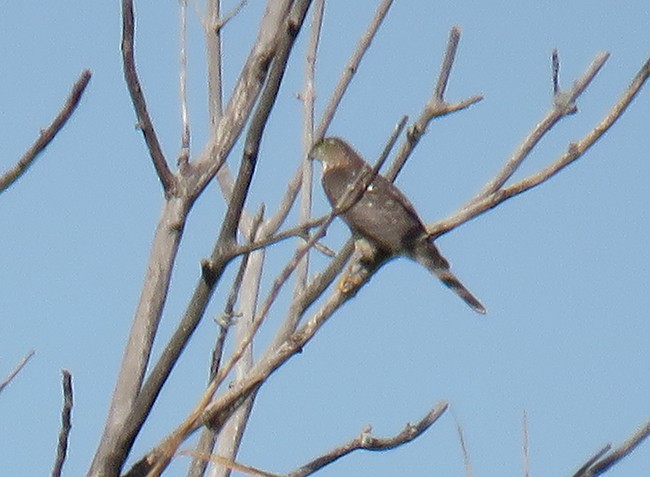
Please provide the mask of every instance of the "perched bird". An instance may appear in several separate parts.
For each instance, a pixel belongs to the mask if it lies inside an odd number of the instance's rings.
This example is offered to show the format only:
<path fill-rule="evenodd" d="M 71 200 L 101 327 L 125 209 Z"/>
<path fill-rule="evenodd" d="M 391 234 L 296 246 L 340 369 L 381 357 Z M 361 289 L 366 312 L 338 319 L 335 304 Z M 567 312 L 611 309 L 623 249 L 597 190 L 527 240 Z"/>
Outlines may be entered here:
<path fill-rule="evenodd" d="M 425 227 L 411 203 L 401 191 L 391 182 L 381 175 L 377 174 L 356 203 L 342 212 L 341 216 L 351 230 L 357 240 L 356 247 L 360 250 L 360 242 L 365 241 L 365 251 L 361 250 L 362 255 L 368 255 L 367 245 L 371 245 L 371 254 L 385 261 L 400 256 L 409 257 L 427 268 L 478 313 L 485 313 L 486 309 L 452 273 L 448 262 L 440 253 L 428 236 Z M 310 153 L 310 157 L 321 161 L 323 169 L 322 185 L 332 207 L 342 207 L 341 199 L 356 194 L 346 192 L 356 186 L 363 186 L 364 179 L 358 179 L 362 174 L 366 181 L 371 177 L 372 169 L 348 143 L 338 137 L 327 137 L 316 143 Z"/>

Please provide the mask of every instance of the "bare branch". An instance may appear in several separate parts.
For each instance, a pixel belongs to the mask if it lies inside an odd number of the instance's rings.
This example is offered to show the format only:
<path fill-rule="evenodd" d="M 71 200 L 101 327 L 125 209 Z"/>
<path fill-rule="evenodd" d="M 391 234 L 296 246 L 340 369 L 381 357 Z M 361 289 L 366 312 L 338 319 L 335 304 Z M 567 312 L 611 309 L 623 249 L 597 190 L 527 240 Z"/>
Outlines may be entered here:
<path fill-rule="evenodd" d="M 0 394 L 4 390 L 7 385 L 16 377 L 25 366 L 30 359 L 34 356 L 36 350 L 30 350 L 21 360 L 11 372 L 0 384 Z"/>
<path fill-rule="evenodd" d="M 441 402 L 429 411 L 421 420 L 414 424 L 407 424 L 403 430 L 397 434 L 389 437 L 381 438 L 373 436 L 370 430 L 364 430 L 359 436 L 315 459 L 301 467 L 289 473 L 286 477 L 305 477 L 314 473 L 335 461 L 357 450 L 380 451 L 392 449 L 400 446 L 412 441 L 421 435 L 435 423 L 448 407 L 447 403 Z"/>
<path fill-rule="evenodd" d="M 600 455 L 594 456 L 597 460 L 589 459 L 594 463 L 588 463 L 580 469 L 582 470 L 573 477 L 594 477 L 603 474 L 626 457 L 640 444 L 650 436 L 650 419 L 636 432 L 622 444 L 622 445 L 600 458 Z M 608 452 L 610 446 L 605 446 L 604 452 Z M 603 450 L 599 454 L 603 454 Z"/>
<path fill-rule="evenodd" d="M 461 33 L 459 27 L 453 27 L 450 32 L 445 55 L 436 85 L 431 96 L 425 105 L 417 120 L 407 129 L 407 136 L 393 163 L 385 176 L 393 182 L 404 166 L 420 139 L 425 133 L 430 122 L 435 118 L 443 116 L 452 112 L 463 110 L 482 100 L 482 96 L 474 96 L 455 104 L 447 103 L 444 98 L 444 94 L 455 58 Z"/>
<path fill-rule="evenodd" d="M 244 312 L 235 314 L 234 307 L 240 292 L 245 275 L 249 267 L 250 260 L 250 254 L 245 254 L 242 260 L 226 301 L 222 318 L 218 320 L 219 327 L 219 331 L 212 355 L 210 375 L 209 376 L 209 383 L 216 378 L 220 365 L 223 353 L 225 339 L 232 322 L 234 316 L 243 316 Z M 202 432 L 197 447 L 197 453 L 199 454 L 194 456 L 188 473 L 188 477 L 199 477 L 204 475 L 209 459 L 207 460 L 201 457 L 203 455 L 210 455 L 213 451 L 217 436 L 217 430 L 205 427 Z M 263 207 L 255 218 L 249 240 L 254 240 L 256 234 L 263 218 Z M 251 316 L 255 313 L 249 310 L 248 315 Z M 246 289 L 251 290 L 247 283 Z M 257 291 L 257 286 L 253 288 Z"/>
<path fill-rule="evenodd" d="M 206 463 L 211 462 L 220 465 L 229 470 L 234 470 L 244 474 L 259 477 L 282 477 L 277 474 L 273 474 L 251 466 L 242 464 L 222 456 L 204 452 L 192 450 L 182 450 L 177 454 L 192 456 L 196 460 L 201 460 Z"/>
<path fill-rule="evenodd" d="M 554 97 L 560 93 L 559 78 L 559 58 L 557 49 L 553 49 L 552 54 L 552 79 L 553 91 Z"/>
<path fill-rule="evenodd" d="M 122 41 L 121 45 L 125 80 L 134 106 L 138 122 L 138 127 L 142 132 L 159 179 L 166 195 L 174 195 L 175 179 L 170 170 L 159 142 L 147 109 L 145 98 L 140 84 L 136 68 L 134 54 L 134 37 L 135 21 L 133 7 L 133 0 L 122 0 Z"/>
<path fill-rule="evenodd" d="M 239 14 L 241 10 L 245 7 L 249 0 L 241 0 L 238 5 L 232 8 L 231 11 L 226 14 L 223 18 L 219 18 L 211 27 L 216 31 L 220 31 L 225 25 L 237 15 Z"/>
<path fill-rule="evenodd" d="M 473 477 L 473 470 L 469 453 L 466 443 L 462 426 L 460 424 L 454 415 L 454 419 L 463 457 L 465 472 L 466 477 Z"/>
<path fill-rule="evenodd" d="M 58 440 L 57 451 L 57 455 L 52 473 L 52 477 L 60 477 L 67 453 L 69 436 L 72 427 L 71 418 L 73 403 L 72 374 L 65 368 L 62 372 L 62 382 L 64 401 L 61 416 L 62 422 Z"/>
<path fill-rule="evenodd" d="M 542 120 L 524 140 L 508 161 L 504 165 L 500 172 L 479 191 L 474 198 L 470 199 L 469 204 L 480 200 L 492 194 L 502 187 L 506 182 L 516 171 L 524 160 L 539 142 L 552 128 L 559 120 L 575 111 L 575 101 L 593 80 L 609 57 L 609 53 L 601 53 L 595 58 L 590 66 L 580 79 L 575 82 L 572 88 L 568 92 L 555 95 L 554 104 L 552 108 Z"/>
<path fill-rule="evenodd" d="M 522 441 L 523 459 L 524 477 L 530 477 L 530 471 L 529 448 L 529 440 L 528 423 L 527 414 L 525 410 L 522 419 Z"/>
<path fill-rule="evenodd" d="M 454 63 L 461 34 L 459 26 L 455 26 L 451 29 L 448 41 L 447 48 L 438 79 L 437 83 L 435 87 L 432 100 L 440 103 L 444 102 L 444 94 L 446 90 L 451 72 Z"/>
<path fill-rule="evenodd" d="M 378 7 L 372 20 L 368 28 L 361 38 L 356 50 L 348 62 L 330 100 L 327 105 L 320 123 L 314 135 L 314 141 L 321 139 L 327 130 L 342 99 L 363 57 L 369 48 L 371 43 L 393 2 L 393 0 L 383 0 Z"/>
<path fill-rule="evenodd" d="M 242 270 L 241 290 L 238 294 L 239 298 L 239 318 L 234 322 L 233 333 L 234 343 L 238 343 L 250 333 L 257 310 L 263 270 L 266 256 L 264 251 L 246 255 L 246 263 Z M 215 453 L 221 456 L 234 460 L 239 450 L 253 406 L 255 396 L 251 395 L 236 411 L 218 432 L 218 444 Z M 254 361 L 253 348 L 250 344 L 245 350 L 233 370 L 235 379 L 239 379 L 250 371 Z M 252 228 L 248 237 L 249 241 L 254 240 L 258 233 L 263 220 L 264 207 L 261 207 L 256 217 L 254 217 Z M 230 477 L 230 470 L 222 466 L 217 466 L 210 473 L 211 477 Z M 216 434 L 217 430 L 213 428 L 209 429 Z"/>
<path fill-rule="evenodd" d="M 81 74 L 79 78 L 74 84 L 71 92 L 64 103 L 61 109 L 52 122 L 48 127 L 40 131 L 38 138 L 23 155 L 17 163 L 9 169 L 0 175 L 0 194 L 14 183 L 33 163 L 39 154 L 45 149 L 64 126 L 75 111 L 88 84 L 92 75 L 90 70 L 84 70 Z"/>
<path fill-rule="evenodd" d="M 320 217 L 310 220 L 302 224 L 284 230 L 276 234 L 260 240 L 253 242 L 239 245 L 231 250 L 233 257 L 239 255 L 264 248 L 289 238 L 298 237 L 307 238 L 310 229 L 320 226 L 327 220 L 328 214 Z"/>
<path fill-rule="evenodd" d="M 588 469 L 604 455 L 611 450 L 611 444 L 606 444 L 587 460 L 587 462 L 575 473 L 573 477 L 583 477 Z"/>
<path fill-rule="evenodd" d="M 303 103 L 303 158 L 301 170 L 302 174 L 299 216 L 301 223 L 311 219 L 312 195 L 312 181 L 313 165 L 308 156 L 313 142 L 315 90 L 314 83 L 316 58 L 317 56 L 325 3 L 324 0 L 317 0 L 314 5 L 311 29 L 305 62 L 305 83 L 301 99 Z M 297 267 L 294 288 L 294 297 L 301 292 L 306 283 L 309 270 L 309 255 L 308 253 Z"/>
<path fill-rule="evenodd" d="M 637 74 L 629 86 L 596 127 L 579 141 L 569 145 L 566 152 L 550 165 L 512 185 L 502 188 L 479 200 L 473 199 L 464 207 L 448 218 L 426 227 L 430 236 L 435 238 L 449 231 L 479 215 L 495 207 L 506 200 L 529 190 L 541 184 L 579 158 L 599 139 L 605 134 L 622 115 L 641 89 L 650 75 L 650 59 L 648 59 Z M 584 80 L 575 84 L 583 90 Z M 572 89 L 571 97 L 575 93 Z M 593 65 L 590 71 L 594 70 Z"/>
<path fill-rule="evenodd" d="M 139 428 L 137 422 L 132 419 L 135 406 L 141 400 L 143 379 L 149 364 L 150 355 L 168 292 L 172 271 L 190 204 L 184 199 L 172 197 L 165 201 L 154 236 L 144 280 L 144 284 L 135 312 L 121 364 L 104 430 L 87 476 L 109 476 L 118 474 L 138 432 L 133 432 L 132 426 Z"/>
<path fill-rule="evenodd" d="M 215 174 L 239 134 L 258 95 L 259 88 L 264 82 L 269 65 L 273 59 L 282 58 L 286 51 L 290 51 L 303 17 L 288 18 L 287 9 L 291 3 L 285 2 L 269 2 L 259 37 L 243 70 L 228 107 L 214 135 L 195 164 L 194 174 L 188 177 L 189 206 Z M 203 315 L 216 283 L 230 258 L 223 252 L 231 246 L 225 238 L 218 240 L 210 262 L 205 264 L 203 276 L 177 329 L 142 389 L 137 395 L 137 402 L 130 406 L 121 405 L 120 419 L 109 427 L 120 431 L 112 436 L 117 442 L 106 442 L 103 438 L 102 445 L 106 452 L 110 448 L 119 448 L 123 453 L 129 450 L 171 370 Z M 252 119 L 250 137 L 261 136 L 262 129 L 274 100 L 273 88 L 277 88 L 276 80 L 270 79 L 266 90 L 270 96 L 259 102 L 258 114 Z M 233 199 L 222 229 L 222 237 L 232 236 L 232 227 L 238 223 L 245 194 Z M 119 380 L 120 388 L 129 387 L 132 392 L 140 382 L 132 378 L 145 368 L 140 366 L 134 371 L 129 366 L 121 368 Z M 110 456 L 97 456 L 96 461 L 121 460 L 126 454 L 113 452 Z M 281 61 L 274 62 L 279 79 L 284 69 Z M 247 162 L 248 172 L 241 175 L 243 181 L 250 177 L 252 163 Z M 245 154 L 256 154 L 249 140 L 245 149 Z M 308 3 L 302 0 L 295 4 L 306 11 Z M 140 351 L 138 355 L 148 360 L 150 347 L 144 352 Z M 111 462 L 111 469 L 121 468 L 122 462 Z M 129 344 L 135 341 L 139 332 L 130 334 Z M 136 395 L 130 392 L 126 397 L 128 403 L 133 401 Z M 148 338 L 139 337 L 137 343 L 151 343 Z M 173 221 L 161 221 L 161 226 L 177 223 Z M 167 463 L 163 459 L 157 469 L 162 470 Z M 146 330 L 155 332 L 155 327 L 148 324 Z M 141 300 L 143 306 L 149 304 Z M 286 29 L 279 33 L 278 28 Z M 140 359 L 139 364 L 147 363 Z M 154 284 L 159 280 L 151 279 Z"/>
<path fill-rule="evenodd" d="M 206 45 L 207 86 L 208 94 L 208 111 L 210 131 L 215 135 L 217 125 L 221 119 L 223 112 L 222 69 L 221 33 L 221 29 L 213 27 L 219 22 L 220 8 L 220 0 L 206 0 L 206 18 L 203 23 Z"/>
<path fill-rule="evenodd" d="M 179 71 L 179 87 L 180 99 L 181 121 L 181 150 L 179 154 L 178 163 L 181 169 L 186 168 L 190 155 L 190 130 L 187 100 L 187 0 L 180 0 L 179 4 L 180 10 L 180 36 L 179 59 L 180 66 Z"/>

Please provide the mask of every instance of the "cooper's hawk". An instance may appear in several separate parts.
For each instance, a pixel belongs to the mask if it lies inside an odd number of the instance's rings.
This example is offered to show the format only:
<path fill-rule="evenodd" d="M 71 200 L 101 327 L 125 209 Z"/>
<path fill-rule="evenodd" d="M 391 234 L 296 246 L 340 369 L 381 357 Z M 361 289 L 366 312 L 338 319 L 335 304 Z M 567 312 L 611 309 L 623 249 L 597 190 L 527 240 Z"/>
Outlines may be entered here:
<path fill-rule="evenodd" d="M 367 187 L 360 199 L 340 215 L 346 222 L 357 239 L 357 249 L 359 249 L 359 238 L 365 240 L 372 248 L 375 259 L 386 260 L 399 256 L 406 256 L 423 265 L 433 273 L 447 286 L 466 302 L 471 308 L 480 313 L 487 312 L 484 307 L 451 272 L 449 264 L 429 238 L 423 224 L 409 200 L 394 184 L 378 174 Z M 329 137 L 318 142 L 312 149 L 310 156 L 321 161 L 323 166 L 322 184 L 329 201 L 333 207 L 340 207 L 344 205 L 339 203 L 349 189 L 357 185 L 362 186 L 364 179 L 358 179 L 363 174 L 367 182 L 373 170 L 348 143 L 339 138 Z M 348 193 L 347 197 L 354 196 L 354 193 Z"/>

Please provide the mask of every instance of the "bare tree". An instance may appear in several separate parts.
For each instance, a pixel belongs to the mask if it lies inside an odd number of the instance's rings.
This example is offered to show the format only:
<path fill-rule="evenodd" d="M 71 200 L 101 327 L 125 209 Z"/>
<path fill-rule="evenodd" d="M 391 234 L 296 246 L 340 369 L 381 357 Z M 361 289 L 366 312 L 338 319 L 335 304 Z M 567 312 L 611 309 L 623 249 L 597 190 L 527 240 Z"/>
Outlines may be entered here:
<path fill-rule="evenodd" d="M 151 248 L 142 289 L 131 326 L 104 431 L 87 476 L 160 475 L 178 454 L 180 445 L 197 432 L 201 434 L 187 475 L 229 475 L 232 469 L 253 475 L 276 475 L 235 461 L 256 396 L 269 377 L 317 336 L 322 325 L 362 288 L 381 265 L 381 261 L 360 264 L 351 238 L 339 251 L 331 251 L 320 242 L 333 219 L 362 196 L 374 176 L 352 185 L 342 204 L 323 217 L 312 217 L 312 166 L 307 157 L 314 143 L 324 137 L 342 99 L 391 6 L 393 0 L 382 0 L 344 68 L 321 118 L 314 118 L 316 64 L 325 0 L 275 0 L 267 2 L 257 36 L 231 93 L 225 96 L 222 78 L 222 31 L 246 4 L 243 0 L 234 11 L 222 13 L 219 0 L 207 0 L 202 17 L 207 53 L 209 138 L 198 153 L 190 150 L 191 129 L 187 104 L 187 0 L 180 0 L 181 43 L 179 79 L 182 127 L 176 165 L 162 147 L 147 106 L 146 94 L 136 68 L 134 1 L 122 0 L 122 56 L 124 75 L 142 135 L 162 188 L 164 200 Z M 550 109 L 490 180 L 453 215 L 426 226 L 432 240 L 516 196 L 542 184 L 582 156 L 601 138 L 625 111 L 650 76 L 650 58 L 592 131 L 570 143 L 560 157 L 518 182 L 511 179 L 544 136 L 562 119 L 578 112 L 577 101 L 608 60 L 608 53 L 597 54 L 586 71 L 564 90 L 558 81 L 559 59 L 553 53 L 553 101 Z M 185 419 L 128 470 L 123 467 L 171 372 L 195 331 L 228 267 L 236 268 L 219 322 L 207 388 L 185 396 L 197 402 Z M 304 107 L 303 152 L 276 211 L 250 203 L 251 183 L 257 168 L 261 143 L 291 55 L 302 55 L 293 48 L 300 34 L 308 36 L 304 85 L 300 97 Z M 164 309 L 177 254 L 190 210 L 213 180 L 218 181 L 227 207 L 209 257 L 201 263 L 201 272 L 182 317 L 160 356 L 152 361 L 152 349 Z M 483 99 L 477 94 L 453 103 L 445 98 L 462 32 L 453 26 L 434 88 L 414 122 L 404 118 L 389 138 L 372 174 L 378 174 L 385 160 L 393 158 L 384 176 L 394 182 L 433 120 L 471 107 Z M 402 445 L 424 434 L 447 409 L 447 402 L 438 402 L 421 418 L 393 436 L 376 437 L 371 429 L 285 474 L 292 477 L 307 476 L 356 450 L 388 450 Z M 613 452 L 609 447 L 590 458 L 575 476 L 598 475 L 617 463 L 648 436 L 649 423 Z M 295 281 L 292 296 L 269 346 L 255 359 L 251 350 L 259 330 L 291 277 Z M 85 72 L 61 118 L 43 133 L 44 138 L 9 175 L 15 180 L 70 116 L 90 76 Z M 271 270 L 265 258 L 265 248 L 286 239 L 295 241 L 293 256 L 279 269 Z M 58 474 L 63 463 L 72 401 L 70 378 L 67 374 L 66 401 Z M 329 287 L 344 270 L 363 268 L 364 275 L 352 288 Z M 327 267 L 310 279 L 310 253 L 324 253 L 332 258 Z M 290 227 L 287 217 L 294 206 L 299 210 L 300 224 Z M 262 273 L 276 277 L 267 291 L 262 285 Z M 233 148 L 238 141 L 244 145 L 241 157 L 234 157 Z"/>

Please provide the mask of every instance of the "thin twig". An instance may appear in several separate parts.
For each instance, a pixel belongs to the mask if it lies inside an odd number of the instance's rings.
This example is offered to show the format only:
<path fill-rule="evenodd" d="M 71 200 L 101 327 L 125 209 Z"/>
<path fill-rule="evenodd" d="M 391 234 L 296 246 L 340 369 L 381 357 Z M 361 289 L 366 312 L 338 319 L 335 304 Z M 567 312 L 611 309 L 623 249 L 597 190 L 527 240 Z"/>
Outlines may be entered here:
<path fill-rule="evenodd" d="M 314 473 L 335 461 L 357 450 L 381 451 L 393 449 L 412 441 L 421 435 L 435 423 L 448 407 L 447 403 L 443 402 L 437 405 L 426 414 L 421 420 L 414 424 L 407 424 L 402 431 L 392 436 L 383 438 L 373 436 L 370 429 L 364 430 L 360 435 L 344 444 L 314 459 L 308 463 L 293 471 L 287 474 L 286 477 L 305 477 Z"/>
<path fill-rule="evenodd" d="M 366 32 L 362 36 L 355 51 L 347 64 L 330 100 L 327 105 L 320 123 L 314 135 L 314 140 L 317 141 L 322 138 L 327 130 L 342 99 L 353 77 L 356 72 L 363 57 L 369 48 L 372 41 L 389 10 L 394 0 L 383 0 L 377 9 Z"/>
<path fill-rule="evenodd" d="M 223 114 L 223 96 L 222 71 L 221 30 L 213 27 L 219 21 L 220 11 L 220 0 L 206 0 L 206 17 L 203 23 L 205 37 L 207 57 L 207 87 L 208 113 L 210 130 L 213 135 L 216 133 L 216 128 Z"/>
<path fill-rule="evenodd" d="M 523 459 L 524 477 L 530 477 L 530 471 L 529 448 L 529 438 L 527 413 L 524 409 L 522 420 L 522 441 Z"/>
<path fill-rule="evenodd" d="M 393 182 L 402 169 L 421 138 L 425 133 L 430 122 L 435 118 L 443 116 L 453 112 L 463 110 L 484 99 L 480 95 L 471 97 L 463 101 L 454 104 L 446 102 L 444 95 L 454 62 L 461 34 L 460 29 L 455 26 L 450 32 L 445 55 L 436 84 L 430 97 L 423 108 L 417 120 L 407 129 L 407 136 L 389 170 L 385 176 Z"/>
<path fill-rule="evenodd" d="M 465 439 L 463 429 L 455 415 L 454 414 L 454 419 L 463 457 L 463 461 L 465 470 L 466 477 L 473 477 L 473 470 L 471 461 Z"/>
<path fill-rule="evenodd" d="M 247 262 L 243 270 L 242 278 L 239 295 L 239 318 L 234 322 L 233 333 L 234 343 L 240 342 L 249 332 L 256 314 L 266 255 L 264 251 L 247 255 Z M 255 396 L 253 394 L 231 417 L 221 429 L 211 429 L 219 435 L 217 448 L 214 452 L 219 455 L 234 460 L 239 450 L 254 403 Z M 238 379 L 247 374 L 253 366 L 254 358 L 252 344 L 245 351 L 233 370 L 234 379 Z M 248 240 L 254 240 L 263 221 L 264 208 L 263 204 L 254 218 Z M 230 470 L 222 466 L 214 469 L 211 473 L 211 477 L 230 477 Z"/>
<path fill-rule="evenodd" d="M 64 369 L 62 372 L 62 382 L 64 402 L 61 414 L 61 427 L 58 439 L 57 452 L 55 463 L 52 472 L 52 477 L 60 477 L 67 453 L 69 437 L 72 427 L 71 416 L 73 404 L 73 399 L 72 376 L 70 372 Z"/>
<path fill-rule="evenodd" d="M 559 57 L 557 49 L 553 49 L 552 54 L 552 81 L 553 91 L 554 97 L 560 93 L 559 78 L 559 70 L 560 66 L 559 61 Z"/>
<path fill-rule="evenodd" d="M 455 59 L 461 35 L 460 27 L 455 26 L 451 29 L 448 41 L 445 56 L 442 63 L 437 83 L 436 84 L 433 95 L 433 100 L 440 103 L 444 103 L 444 95 Z"/>
<path fill-rule="evenodd" d="M 135 22 L 133 6 L 133 0 L 122 0 L 122 42 L 121 47 L 125 80 L 131 97 L 138 121 L 137 126 L 142 132 L 156 171 L 166 195 L 173 195 L 175 186 L 175 179 L 168 165 L 154 129 L 147 107 L 135 64 L 134 49 L 134 38 Z"/>
<path fill-rule="evenodd" d="M 231 255 L 236 256 L 264 248 L 290 238 L 299 237 L 303 238 L 308 237 L 310 229 L 320 226 L 327 220 L 328 215 L 323 215 L 323 216 L 310 220 L 302 224 L 284 230 L 266 238 L 250 243 L 245 243 L 237 246 L 231 250 Z"/>
<path fill-rule="evenodd" d="M 193 457 L 194 460 L 203 460 L 207 466 L 208 461 L 224 467 L 229 470 L 234 470 L 241 473 L 257 477 L 283 477 L 278 474 L 274 474 L 251 466 L 242 464 L 231 459 L 222 456 L 200 451 L 201 450 L 180 450 L 177 455 L 187 455 Z"/>
<path fill-rule="evenodd" d="M 178 160 L 179 167 L 182 169 L 186 167 L 190 156 L 190 129 L 187 98 L 187 0 L 180 0 L 179 4 L 180 10 L 180 32 L 179 61 L 180 65 L 179 70 L 179 85 L 180 101 L 181 123 L 181 149 Z"/>
<path fill-rule="evenodd" d="M 36 350 L 30 350 L 21 360 L 16 366 L 4 380 L 0 382 L 0 394 L 4 390 L 7 385 L 16 377 L 25 366 L 30 359 L 34 356 Z"/>
<path fill-rule="evenodd" d="M 303 144 L 302 179 L 301 183 L 299 217 L 300 222 L 305 222 L 311 218 L 312 197 L 312 179 L 313 165 L 307 156 L 313 143 L 315 90 L 314 84 L 316 60 L 317 56 L 324 11 L 324 0 L 317 0 L 314 5 L 309 41 L 305 61 L 305 82 L 303 92 L 300 96 L 303 104 Z M 309 271 L 309 254 L 307 254 L 296 269 L 294 289 L 294 297 L 302 292 L 306 283 Z"/>
<path fill-rule="evenodd" d="M 227 23 L 240 13 L 241 10 L 245 7 L 249 0 L 241 0 L 239 4 L 232 8 L 223 18 L 219 18 L 213 25 L 209 25 L 217 32 L 220 32 Z"/>
<path fill-rule="evenodd" d="M 0 194 L 14 183 L 32 165 L 39 154 L 45 149 L 64 126 L 74 112 L 79 103 L 92 75 L 90 70 L 84 70 L 81 74 L 78 80 L 74 83 L 71 93 L 67 98 L 59 112 L 49 126 L 40 131 L 38 138 L 23 155 L 17 163 L 9 169 L 0 175 Z"/>

